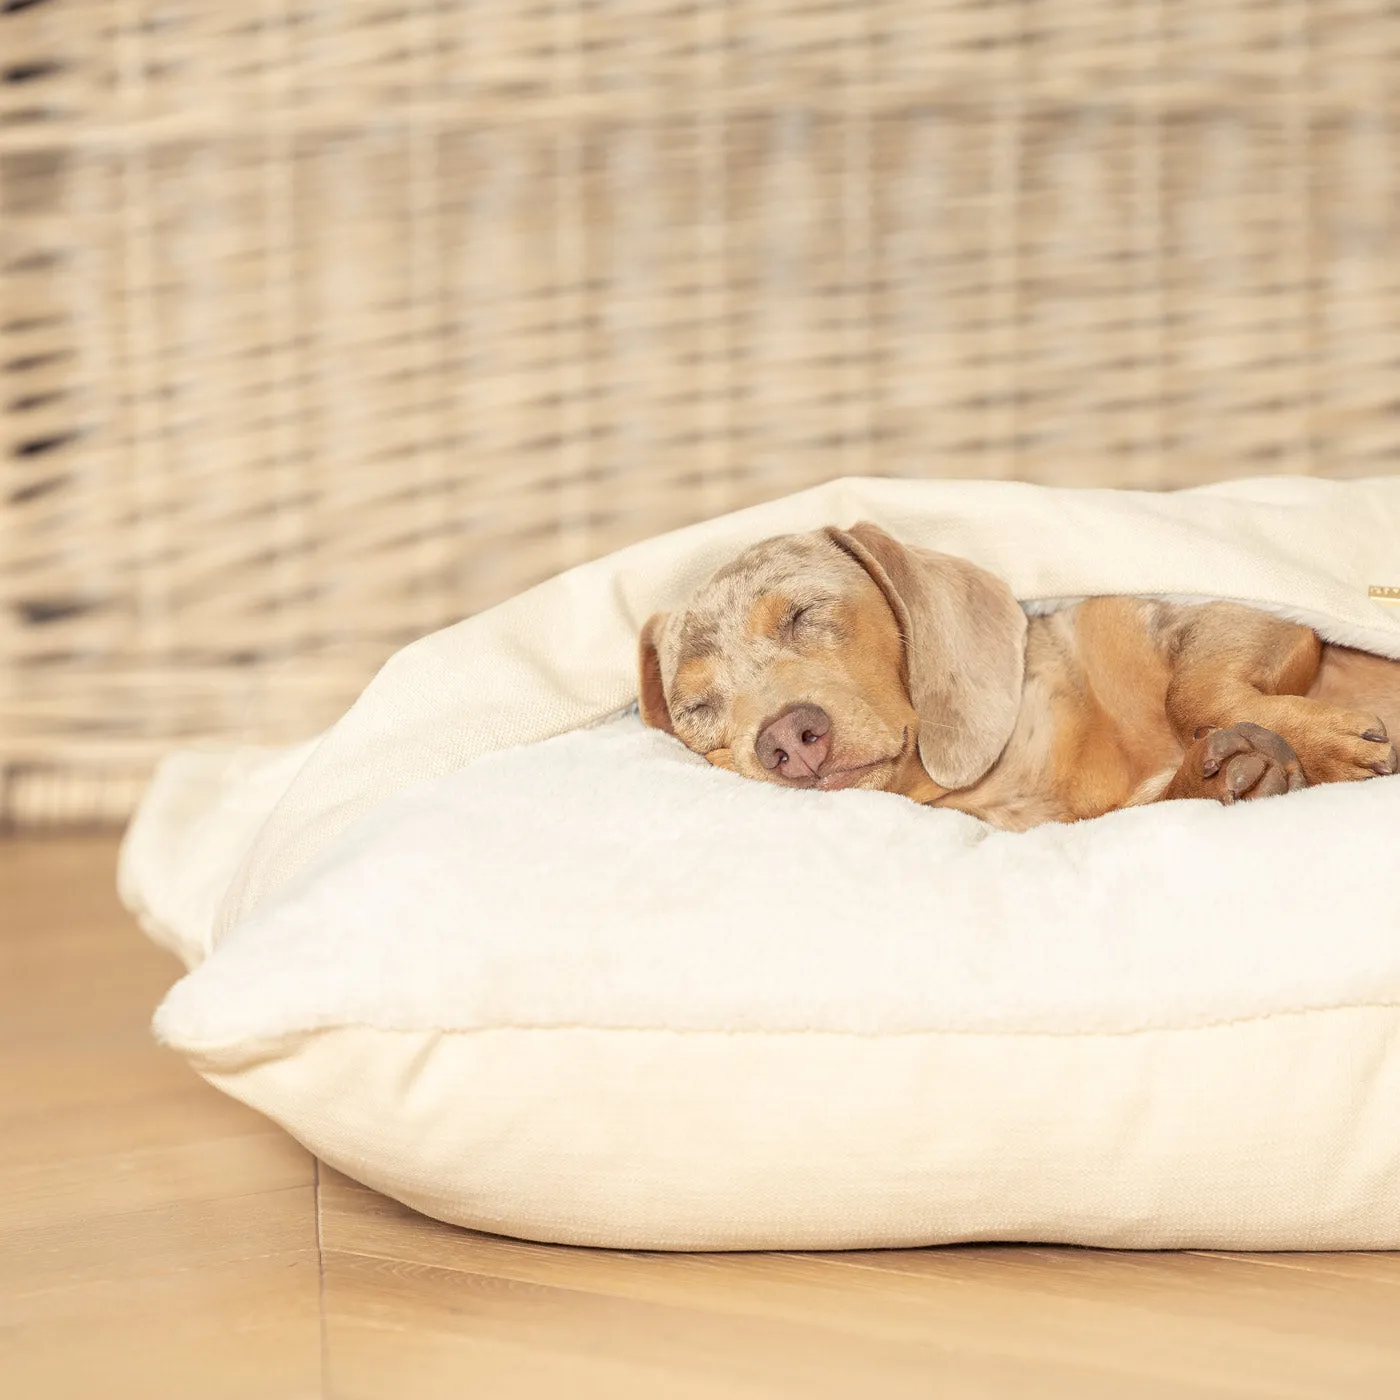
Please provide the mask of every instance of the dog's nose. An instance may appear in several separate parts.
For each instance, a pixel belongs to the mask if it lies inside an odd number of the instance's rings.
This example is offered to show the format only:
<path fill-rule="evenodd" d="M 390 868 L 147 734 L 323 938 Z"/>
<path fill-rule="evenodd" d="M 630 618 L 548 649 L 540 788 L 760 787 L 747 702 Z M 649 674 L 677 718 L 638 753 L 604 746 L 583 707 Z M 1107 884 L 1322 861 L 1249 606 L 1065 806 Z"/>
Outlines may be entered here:
<path fill-rule="evenodd" d="M 756 755 L 764 768 L 784 778 L 799 779 L 816 776 L 830 749 L 831 721 L 825 711 L 813 704 L 799 704 L 781 713 L 762 730 L 755 742 Z"/>

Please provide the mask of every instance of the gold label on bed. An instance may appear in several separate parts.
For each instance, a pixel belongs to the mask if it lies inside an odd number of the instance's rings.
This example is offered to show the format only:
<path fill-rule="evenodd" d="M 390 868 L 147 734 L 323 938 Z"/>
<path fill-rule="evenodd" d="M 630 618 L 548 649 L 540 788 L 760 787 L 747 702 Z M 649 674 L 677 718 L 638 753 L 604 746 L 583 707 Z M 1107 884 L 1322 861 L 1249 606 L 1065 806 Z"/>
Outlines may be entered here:
<path fill-rule="evenodd" d="M 1368 594 L 1371 600 L 1382 604 L 1400 607 L 1400 586 L 1381 586 L 1373 585 L 1369 587 Z"/>

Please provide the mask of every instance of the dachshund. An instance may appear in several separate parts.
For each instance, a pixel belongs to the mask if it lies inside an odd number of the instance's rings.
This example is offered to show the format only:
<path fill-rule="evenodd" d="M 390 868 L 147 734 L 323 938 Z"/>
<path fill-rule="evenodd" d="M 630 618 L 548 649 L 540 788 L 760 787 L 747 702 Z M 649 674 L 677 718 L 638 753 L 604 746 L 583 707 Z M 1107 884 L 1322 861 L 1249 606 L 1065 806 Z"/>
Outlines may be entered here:
<path fill-rule="evenodd" d="M 1181 604 L 1117 596 L 1095 597 L 1029 618 L 1003 580 L 964 559 L 903 544 L 876 525 L 865 523 L 767 539 L 719 570 L 680 611 L 650 617 L 640 636 L 640 713 L 645 723 L 673 734 L 711 764 L 754 779 L 793 788 L 881 790 L 970 813 L 998 828 L 1021 831 L 1047 821 L 1069 822 L 1159 800 L 1205 798 L 1227 803 L 1281 794 L 1307 786 L 1396 774 L 1400 762 L 1391 734 L 1400 734 L 1400 663 L 1322 641 L 1311 629 L 1232 602 Z"/>

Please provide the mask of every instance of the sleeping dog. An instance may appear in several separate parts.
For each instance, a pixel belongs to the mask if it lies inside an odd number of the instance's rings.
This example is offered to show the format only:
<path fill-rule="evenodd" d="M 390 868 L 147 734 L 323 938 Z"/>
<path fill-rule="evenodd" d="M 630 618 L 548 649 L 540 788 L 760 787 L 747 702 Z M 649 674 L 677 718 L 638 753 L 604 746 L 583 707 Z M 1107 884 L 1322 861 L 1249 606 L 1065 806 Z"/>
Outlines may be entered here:
<path fill-rule="evenodd" d="M 1400 765 L 1390 733 L 1400 734 L 1400 663 L 1322 642 L 1312 630 L 1235 603 L 1183 605 L 1121 597 L 1093 598 L 1029 620 L 1004 581 L 963 559 L 904 545 L 872 523 L 770 539 L 747 550 L 704 585 L 683 611 L 651 617 L 640 636 L 640 710 L 645 723 L 672 733 L 714 765 L 789 788 L 876 788 L 965 811 L 1003 829 L 1023 830 L 1044 821 L 1073 821 L 1156 800 L 1198 797 L 1229 803 L 1326 783 L 1395 774 Z"/>

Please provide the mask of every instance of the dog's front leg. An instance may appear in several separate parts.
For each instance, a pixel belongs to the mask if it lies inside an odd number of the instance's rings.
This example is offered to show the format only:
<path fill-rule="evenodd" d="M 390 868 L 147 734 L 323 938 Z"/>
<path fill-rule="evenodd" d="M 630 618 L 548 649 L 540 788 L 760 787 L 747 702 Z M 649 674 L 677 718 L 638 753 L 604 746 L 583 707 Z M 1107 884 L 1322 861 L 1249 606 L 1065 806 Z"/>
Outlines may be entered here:
<path fill-rule="evenodd" d="M 1226 802 L 1286 791 L 1305 785 L 1363 779 L 1398 771 L 1400 758 L 1378 716 L 1328 705 L 1305 697 L 1318 672 L 1322 648 L 1315 632 L 1247 608 L 1222 602 L 1191 609 L 1180 625 L 1166 703 L 1168 718 L 1187 751 L 1178 772 L 1161 795 L 1165 797 L 1210 796 Z"/>

